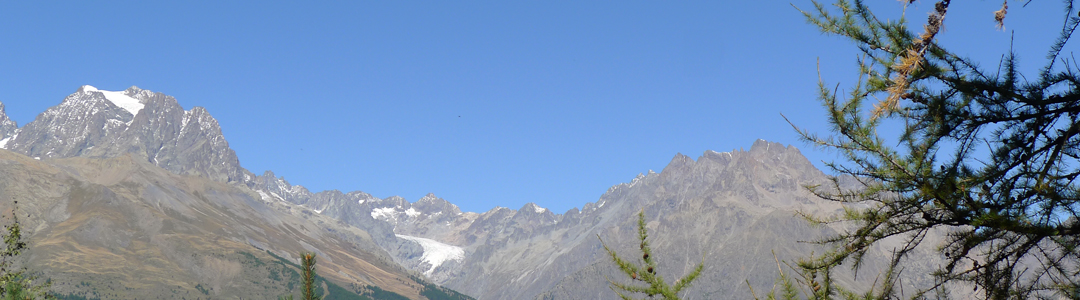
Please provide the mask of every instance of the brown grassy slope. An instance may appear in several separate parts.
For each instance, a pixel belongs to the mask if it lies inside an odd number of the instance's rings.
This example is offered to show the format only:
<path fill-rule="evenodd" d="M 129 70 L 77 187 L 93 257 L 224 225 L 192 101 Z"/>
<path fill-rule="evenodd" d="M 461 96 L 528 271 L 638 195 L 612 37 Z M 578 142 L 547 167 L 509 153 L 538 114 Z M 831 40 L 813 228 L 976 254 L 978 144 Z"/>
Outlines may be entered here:
<path fill-rule="evenodd" d="M 319 274 L 342 286 L 371 285 L 419 300 L 419 286 L 378 247 L 366 232 L 282 203 L 265 202 L 256 194 L 245 188 L 195 177 L 175 175 L 151 164 L 128 156 L 106 159 L 73 158 L 38 160 L 0 149 L 0 208 L 9 212 L 13 200 L 19 200 L 19 214 L 30 240 L 29 266 L 55 281 L 54 291 L 110 299 L 247 298 L 275 298 L 290 291 L 287 283 L 293 275 L 264 249 L 293 261 L 300 251 L 315 251 L 318 255 Z"/>

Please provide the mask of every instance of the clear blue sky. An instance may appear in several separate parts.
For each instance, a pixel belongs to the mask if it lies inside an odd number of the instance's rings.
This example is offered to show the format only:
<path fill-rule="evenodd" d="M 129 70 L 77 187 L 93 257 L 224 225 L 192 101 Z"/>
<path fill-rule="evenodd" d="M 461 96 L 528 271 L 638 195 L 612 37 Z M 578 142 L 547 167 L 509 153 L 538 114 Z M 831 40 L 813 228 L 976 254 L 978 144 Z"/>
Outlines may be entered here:
<path fill-rule="evenodd" d="M 203 105 L 217 119 L 242 165 L 258 175 L 267 169 L 311 190 L 361 190 L 382 198 L 398 194 L 413 202 L 430 191 L 470 211 L 485 211 L 499 205 L 516 209 L 531 201 L 560 213 L 596 200 L 607 188 L 652 169 L 659 172 L 677 152 L 696 158 L 708 149 L 724 152 L 750 146 L 757 138 L 798 146 L 814 163 L 832 159 L 831 154 L 802 143 L 780 114 L 813 131 L 825 133 L 824 112 L 815 99 L 818 57 L 825 81 L 847 87 L 854 81 L 856 52 L 851 42 L 820 34 L 786 1 L 344 1 L 332 4 L 256 1 L 9 1 L 0 3 L 0 100 L 21 127 L 85 83 L 110 91 L 134 86 L 175 96 L 185 109 Z M 954 1 L 939 42 L 993 66 L 1009 44 L 1009 33 L 1015 30 L 1015 43 L 1026 68 L 1038 68 L 1062 21 L 1061 2 L 1042 0 L 1021 9 L 1022 3 L 1012 3 L 1005 31 L 995 31 L 991 15 L 998 1 Z M 907 11 L 915 28 L 920 28 L 933 1 L 923 0 Z M 897 19 L 902 6 L 896 1 L 867 1 L 882 9 L 881 17 Z M 794 5 L 809 9 L 809 1 L 795 0 Z"/>

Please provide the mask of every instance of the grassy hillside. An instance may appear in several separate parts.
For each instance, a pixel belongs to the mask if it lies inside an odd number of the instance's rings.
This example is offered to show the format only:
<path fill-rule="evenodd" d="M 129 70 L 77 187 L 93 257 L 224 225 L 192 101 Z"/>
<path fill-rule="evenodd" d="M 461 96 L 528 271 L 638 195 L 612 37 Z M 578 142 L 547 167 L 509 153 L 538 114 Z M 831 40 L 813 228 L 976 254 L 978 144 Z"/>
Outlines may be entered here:
<path fill-rule="evenodd" d="M 10 210 L 12 199 L 20 199 L 20 213 L 31 247 L 27 257 L 29 266 L 53 280 L 53 291 L 68 299 L 181 299 L 238 298 L 272 299 L 298 290 L 298 272 L 291 262 L 296 252 L 315 251 L 319 257 L 320 282 L 328 299 L 374 299 L 378 295 L 423 299 L 424 286 L 412 277 L 373 242 L 367 232 L 288 204 L 263 201 L 258 195 L 245 187 L 188 176 L 175 175 L 149 163 L 126 156 L 106 159 L 71 158 L 38 160 L 0 149 L 0 210 Z M 364 295 L 356 289 L 344 288 L 354 286 L 376 286 L 385 293 Z"/>

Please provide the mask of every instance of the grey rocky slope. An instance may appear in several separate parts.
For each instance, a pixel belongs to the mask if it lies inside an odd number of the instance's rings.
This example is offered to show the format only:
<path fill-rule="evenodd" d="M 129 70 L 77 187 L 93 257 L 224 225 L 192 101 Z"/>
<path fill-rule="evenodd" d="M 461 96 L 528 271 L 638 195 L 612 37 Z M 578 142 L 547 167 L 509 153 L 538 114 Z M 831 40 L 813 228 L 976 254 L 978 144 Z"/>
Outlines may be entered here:
<path fill-rule="evenodd" d="M 597 201 L 559 215 L 530 202 L 520 209 L 496 208 L 482 214 L 462 212 L 445 200 L 429 195 L 413 203 L 397 197 L 379 199 L 360 192 L 348 193 L 352 197 L 333 198 L 296 195 L 297 202 L 361 227 L 364 223 L 381 221 L 389 224 L 398 236 L 424 242 L 425 257 L 396 257 L 403 264 L 423 273 L 436 282 L 482 299 L 618 299 L 607 287 L 607 276 L 618 280 L 620 275 L 603 252 L 598 235 L 625 256 L 633 256 L 636 250 L 634 216 L 641 208 L 647 213 L 654 246 L 666 278 L 676 278 L 704 260 L 706 270 L 685 295 L 690 299 L 742 299 L 751 296 L 747 284 L 766 289 L 772 285 L 778 273 L 772 251 L 782 260 L 793 260 L 823 249 L 801 241 L 808 241 L 835 232 L 835 227 L 812 227 L 796 215 L 796 211 L 823 215 L 842 211 L 842 206 L 815 198 L 802 186 L 825 183 L 827 178 L 794 147 L 759 140 L 747 151 L 716 152 L 708 151 L 696 160 L 679 153 L 661 173 L 640 174 L 630 182 L 612 187 Z M 870 254 L 870 262 L 860 271 L 864 280 L 881 270 L 890 245 L 881 245 Z M 932 268 L 934 254 L 926 252 L 928 259 L 905 266 L 910 274 L 924 274 Z M 872 282 L 855 282 L 851 271 L 841 270 L 840 279 L 852 286 L 865 286 Z M 926 286 L 931 280 L 925 276 L 913 276 L 904 280 L 909 285 Z M 459 250 L 461 255 L 445 255 L 451 250 Z M 436 254 L 445 259 L 423 259 Z"/>
<path fill-rule="evenodd" d="M 355 292 L 360 286 L 375 286 L 414 299 L 421 299 L 422 287 L 407 270 L 399 266 L 363 231 L 300 207 L 264 201 L 254 192 L 244 187 L 210 180 L 201 177 L 177 175 L 129 155 L 112 158 L 54 158 L 36 159 L 0 149 L 0 211 L 11 211 L 13 200 L 18 200 L 18 213 L 30 246 L 28 265 L 54 281 L 52 292 L 94 299 L 233 299 L 242 298 L 269 299 L 298 290 L 299 276 L 273 254 L 295 264 L 298 252 L 317 252 L 319 275 Z"/>
<path fill-rule="evenodd" d="M 90 86 L 83 86 L 63 100 L 59 105 L 51 107 L 21 128 L 18 136 L 7 143 L 4 148 L 33 157 L 51 158 L 58 157 L 115 157 L 129 153 L 177 174 L 201 176 L 213 180 L 226 182 L 243 180 L 244 173 L 234 152 L 228 145 L 216 120 L 201 106 L 185 111 L 173 97 L 133 87 L 121 92 L 102 91 Z"/>
<path fill-rule="evenodd" d="M 92 164 L 97 161 L 122 158 L 135 165 L 159 167 L 173 174 L 202 178 L 232 188 L 228 193 L 235 196 L 222 203 L 211 203 L 210 207 L 251 206 L 258 211 L 260 206 L 285 207 L 278 212 L 293 216 L 277 216 L 271 211 L 267 218 L 312 218 L 312 211 L 267 194 L 271 189 L 268 184 L 281 182 L 290 193 L 277 190 L 276 195 L 311 194 L 301 187 L 293 187 L 271 176 L 256 176 L 241 167 L 234 151 L 230 148 L 216 120 L 202 106 L 184 110 L 173 97 L 133 87 L 119 92 L 99 90 L 90 86 L 83 86 L 55 106 L 48 109 L 22 128 L 18 128 L 0 111 L 0 147 L 51 164 L 57 159 L 85 159 Z M 362 243 L 351 245 L 321 237 L 319 242 L 301 242 L 304 250 L 327 251 L 324 246 L 353 248 L 360 256 L 386 251 L 403 262 L 420 261 L 423 253 L 419 243 L 396 237 L 390 224 L 372 221 L 356 222 L 371 232 L 335 220 L 329 225 L 325 216 L 317 216 L 321 223 L 294 225 L 287 229 L 285 235 L 298 234 L 295 228 L 303 228 L 298 232 L 320 232 L 324 229 L 336 235 L 357 231 L 364 237 Z M 388 274 L 382 279 L 392 280 L 391 288 L 414 299 L 419 298 L 418 282 L 409 283 L 412 279 L 403 273 Z M 350 211 L 334 215 L 341 218 L 352 215 L 371 218 L 369 214 L 360 214 Z M 359 269 L 329 276 L 341 280 L 358 279 L 345 275 Z M 176 197 L 193 197 L 203 199 L 205 191 L 195 189 L 194 193 Z M 206 232 L 211 235 L 233 233 L 238 229 L 225 228 L 223 232 Z M 10 199 L 12 188 L 0 191 L 0 195 Z M 266 237 L 244 237 L 249 244 Z M 146 199 L 136 193 L 135 198 L 123 199 L 136 202 Z M 273 230 L 255 229 L 258 234 L 273 234 Z M 321 192 L 315 198 L 317 202 L 324 195 L 344 197 Z M 363 285 L 371 279 L 344 283 Z M 233 222 L 235 226 L 261 226 Z M 379 261 L 380 255 L 366 256 Z M 62 203 L 50 209 L 63 209 Z M 167 191 L 177 192 L 175 188 L 168 187 Z M 252 203 L 246 196 L 256 197 Z M 196 221 L 185 217 L 184 221 Z"/>
<path fill-rule="evenodd" d="M 14 122 L 4 122 L 6 115 L 0 117 L 0 135 L 13 132 L 2 148 L 36 158 L 67 158 L 71 157 L 108 158 L 131 155 L 134 159 L 147 162 L 176 174 L 197 176 L 220 182 L 225 182 L 258 191 L 261 199 L 296 204 L 314 204 L 334 199 L 333 192 L 311 193 L 300 186 L 291 186 L 281 178 L 274 178 L 273 173 L 268 171 L 262 176 L 256 176 L 241 166 L 235 152 L 229 146 L 216 119 L 202 106 L 184 110 L 174 97 L 134 87 L 121 91 L 104 91 L 91 86 L 82 86 L 55 106 L 49 108 L 21 128 L 7 129 L 14 126 Z M 370 220 L 370 214 L 350 207 L 343 211 L 332 209 L 326 212 L 362 229 L 369 230 L 376 243 L 389 251 L 404 265 L 419 264 L 423 249 L 417 243 L 397 238 L 389 224 Z M 311 203 L 306 202 L 309 197 L 314 197 Z M 361 196 L 351 192 L 349 196 Z"/>
<path fill-rule="evenodd" d="M 17 134 L 18 128 L 17 124 L 7 116 L 4 108 L 4 104 L 0 102 L 0 148 L 3 148 L 12 137 Z"/>
<path fill-rule="evenodd" d="M 311 209 L 316 213 L 331 217 L 351 226 L 367 231 L 371 236 L 374 242 L 392 255 L 397 263 L 417 271 L 422 267 L 423 249 L 419 243 L 400 238 L 395 235 L 393 224 L 375 219 L 373 212 L 377 203 L 409 203 L 398 197 L 391 197 L 384 200 L 359 191 L 346 193 L 335 190 L 312 193 L 302 186 L 292 185 L 283 178 L 276 177 L 272 171 L 266 171 L 263 175 L 255 176 L 245 183 L 248 187 L 257 192 L 264 201 L 285 203 L 304 206 Z"/>
<path fill-rule="evenodd" d="M 795 216 L 795 212 L 834 213 L 841 207 L 815 199 L 800 186 L 824 182 L 825 178 L 796 148 L 757 140 L 749 151 L 707 152 L 696 160 L 680 154 L 660 173 L 648 172 L 608 190 L 598 201 L 558 214 L 530 203 L 519 209 L 496 208 L 484 213 L 463 212 L 448 201 L 429 194 L 413 203 L 399 197 L 378 198 L 362 192 L 321 191 L 313 193 L 268 171 L 258 177 L 242 168 L 214 120 L 202 107 L 184 111 L 172 97 L 135 88 L 120 92 L 105 92 L 85 86 L 19 130 L 7 148 L 36 158 L 77 157 L 99 158 L 129 155 L 135 160 L 155 165 L 176 174 L 193 175 L 252 191 L 262 202 L 289 207 L 304 206 L 310 210 L 291 210 L 320 214 L 364 231 L 399 264 L 440 283 L 483 299 L 576 298 L 615 299 L 615 295 L 607 288 L 605 276 L 618 276 L 602 251 L 597 235 L 626 255 L 633 255 L 633 215 L 642 208 L 648 215 L 662 269 L 671 272 L 664 277 L 673 278 L 704 258 L 707 270 L 687 294 L 694 299 L 738 299 L 747 297 L 746 280 L 756 287 L 770 287 L 776 275 L 771 249 L 782 259 L 792 260 L 813 251 L 813 245 L 798 243 L 831 232 L 834 228 L 812 228 Z M 905 274 L 917 274 L 928 265 L 911 265 Z M 906 279 L 905 283 L 924 284 L 925 278 Z M 872 255 L 887 255 L 888 244 Z M 878 266 L 870 264 L 865 272 L 873 273 Z"/>

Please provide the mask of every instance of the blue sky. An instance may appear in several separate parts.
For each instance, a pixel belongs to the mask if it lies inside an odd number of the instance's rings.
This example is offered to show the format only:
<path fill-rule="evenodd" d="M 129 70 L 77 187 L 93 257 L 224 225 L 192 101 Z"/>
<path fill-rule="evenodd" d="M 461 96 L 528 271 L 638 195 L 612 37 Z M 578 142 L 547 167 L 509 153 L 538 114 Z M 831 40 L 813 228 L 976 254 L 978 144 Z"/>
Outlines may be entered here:
<path fill-rule="evenodd" d="M 9 116 L 22 126 L 85 83 L 106 90 L 122 90 L 133 85 L 174 96 L 185 109 L 203 105 L 217 119 L 243 166 L 258 174 L 267 170 L 314 191 L 329 189 L 365 191 L 379 197 L 399 195 L 413 201 L 431 192 L 469 211 L 485 211 L 499 205 L 516 209 L 531 201 L 560 213 L 598 199 L 607 188 L 652 169 L 659 172 L 677 152 L 696 158 L 706 150 L 727 151 L 748 147 L 758 138 L 796 146 L 816 164 L 833 158 L 829 152 L 804 145 L 780 114 L 811 131 L 826 133 L 825 114 L 815 99 L 818 58 L 823 79 L 842 88 L 854 83 L 856 51 L 852 42 L 818 33 L 790 4 L 809 9 L 810 1 L 779 1 L 680 1 L 676 3 L 633 1 L 350 1 L 330 4 L 267 1 L 103 2 L 8 1 L 0 4 L 0 96 Z M 1009 46 L 1010 36 L 1026 70 L 1042 67 L 1047 49 L 1060 28 L 1063 14 L 1059 0 L 1012 4 L 1004 31 L 995 31 L 992 16 L 998 1 L 955 1 L 938 42 L 993 67 Z M 902 8 L 897 1 L 870 1 L 883 18 L 898 19 Z M 920 28 L 932 1 L 918 1 L 907 12 L 914 28 Z M 1075 42 L 1065 47 L 1065 54 L 1076 49 Z"/>

